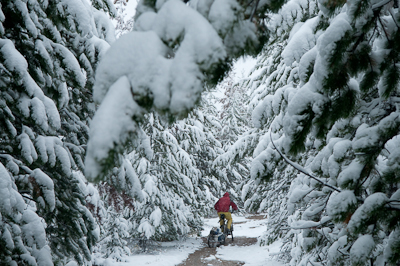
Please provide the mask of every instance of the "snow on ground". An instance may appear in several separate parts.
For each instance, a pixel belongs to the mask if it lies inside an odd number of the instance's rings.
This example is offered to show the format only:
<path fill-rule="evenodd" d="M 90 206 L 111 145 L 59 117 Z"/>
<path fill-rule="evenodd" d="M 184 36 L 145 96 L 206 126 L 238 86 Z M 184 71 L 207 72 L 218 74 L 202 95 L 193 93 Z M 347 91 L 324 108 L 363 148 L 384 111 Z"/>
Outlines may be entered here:
<path fill-rule="evenodd" d="M 232 214 L 233 224 L 234 227 L 233 236 L 248 237 L 259 237 L 266 229 L 266 219 L 248 219 L 244 216 L 240 215 Z M 202 236 L 208 236 L 209 233 L 212 227 L 215 227 L 219 225 L 219 218 L 217 217 L 215 218 L 205 219 L 204 229 L 202 232 Z M 246 216 L 249 217 L 251 216 Z"/>
<path fill-rule="evenodd" d="M 217 248 L 217 253 L 215 257 L 222 260 L 238 261 L 245 262 L 244 266 L 283 266 L 284 264 L 273 259 L 271 255 L 278 253 L 280 249 L 281 243 L 278 241 L 268 246 L 260 246 L 258 243 L 254 245 L 248 246 L 232 246 L 230 245 Z"/>
<path fill-rule="evenodd" d="M 182 241 L 162 242 L 159 243 L 160 246 L 154 251 L 150 253 L 135 254 L 127 258 L 125 262 L 115 262 L 111 260 L 108 260 L 108 264 L 106 266 L 147 266 L 152 265 L 175 266 L 188 258 L 189 254 L 202 247 L 203 241 L 198 237 L 189 237 L 186 241 Z"/>
<path fill-rule="evenodd" d="M 186 260 L 191 253 L 202 248 L 209 248 L 204 246 L 202 239 L 198 237 L 190 237 L 185 241 L 178 241 L 157 243 L 160 246 L 150 253 L 138 254 L 128 257 L 125 262 L 115 262 L 109 259 L 105 266 L 145 266 L 152 265 L 175 266 Z M 278 241 L 269 246 L 261 246 L 257 243 L 249 246 L 231 246 L 228 241 L 227 244 L 216 249 L 217 253 L 202 260 L 206 261 L 212 261 L 218 259 L 228 261 L 240 261 L 245 263 L 244 266 L 279 266 L 285 265 L 274 260 L 271 256 L 279 252 L 281 243 Z M 233 213 L 234 237 L 247 237 L 251 238 L 258 237 L 266 230 L 266 219 L 262 219 L 262 215 L 254 218 L 250 215 L 240 216 Z M 201 232 L 203 237 L 207 236 L 211 228 L 219 225 L 219 217 L 204 219 L 204 230 Z"/>
<path fill-rule="evenodd" d="M 217 258 L 222 260 L 241 261 L 245 263 L 244 266 L 279 266 L 284 264 L 276 261 L 271 256 L 278 253 L 280 249 L 281 243 L 278 241 L 268 246 L 260 246 L 259 243 L 249 246 L 232 246 L 228 244 L 217 248 L 217 254 L 211 258 L 205 258 L 211 260 Z M 239 216 L 235 214 L 232 214 L 234 229 L 233 233 L 234 237 L 259 237 L 266 229 L 266 219 L 252 219 L 252 216 L 248 215 L 244 216 Z M 217 216 L 216 218 L 206 219 L 202 236 L 207 236 L 211 228 L 218 225 L 219 218 Z"/>

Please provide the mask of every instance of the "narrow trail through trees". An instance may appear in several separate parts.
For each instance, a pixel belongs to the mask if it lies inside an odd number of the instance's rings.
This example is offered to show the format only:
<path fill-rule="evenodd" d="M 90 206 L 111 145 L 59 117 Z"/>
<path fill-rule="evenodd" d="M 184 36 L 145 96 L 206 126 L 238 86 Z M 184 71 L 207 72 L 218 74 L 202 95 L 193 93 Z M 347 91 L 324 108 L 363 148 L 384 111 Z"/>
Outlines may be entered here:
<path fill-rule="evenodd" d="M 181 266 L 211 265 L 216 266 L 227 266 L 242 265 L 245 263 L 238 261 L 230 261 L 222 260 L 216 257 L 218 247 L 214 248 L 209 248 L 207 245 L 207 238 L 203 236 L 204 247 L 200 249 L 189 255 L 188 259 L 182 263 L 177 266 Z M 237 246 L 248 246 L 253 245 L 257 243 L 257 238 L 252 237 L 246 238 L 248 237 L 235 237 L 233 243 L 230 238 L 227 240 L 225 246 L 230 246 L 228 245 Z"/>
<path fill-rule="evenodd" d="M 218 249 L 225 246 L 246 246 L 255 245 L 257 242 L 257 237 L 252 237 L 234 236 L 234 241 L 229 237 L 224 245 L 219 247 L 213 248 L 209 248 L 207 245 L 207 237 L 202 238 L 204 246 L 200 249 L 190 254 L 188 258 L 177 266 L 203 266 L 201 265 L 210 266 L 231 266 L 244 265 L 244 262 L 240 261 L 229 260 L 225 260 L 221 259 L 216 256 Z M 255 215 L 245 219 L 254 220 L 259 220 L 264 219 L 264 215 Z M 241 222 L 234 222 L 234 224 L 242 224 L 247 222 L 243 221 Z"/>

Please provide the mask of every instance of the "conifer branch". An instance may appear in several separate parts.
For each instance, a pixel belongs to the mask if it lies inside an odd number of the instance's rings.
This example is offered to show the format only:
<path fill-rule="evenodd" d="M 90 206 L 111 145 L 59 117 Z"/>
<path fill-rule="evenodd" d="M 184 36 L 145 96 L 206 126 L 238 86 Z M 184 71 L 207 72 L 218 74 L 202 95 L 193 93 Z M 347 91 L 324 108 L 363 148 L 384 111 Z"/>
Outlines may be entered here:
<path fill-rule="evenodd" d="M 400 27 L 397 22 L 397 20 L 396 20 L 394 15 L 393 12 L 392 8 L 390 8 L 389 12 L 392 18 L 398 29 L 400 29 Z"/>
<path fill-rule="evenodd" d="M 370 43 L 374 36 L 378 26 L 375 20 L 375 26 L 370 38 L 369 37 L 368 43 Z M 377 20 L 377 17 L 374 19 Z"/>
<path fill-rule="evenodd" d="M 315 266 L 311 261 L 309 257 L 308 262 L 313 266 Z"/>
<path fill-rule="evenodd" d="M 260 0 L 257 0 L 256 4 L 255 2 L 255 6 L 249 19 L 251 22 L 255 14 L 257 8 Z"/>
<path fill-rule="evenodd" d="M 8 154 L 0 154 L 0 158 L 4 158 L 8 160 L 11 160 L 18 165 L 19 168 L 24 170 L 26 173 L 31 174 L 33 172 L 30 168 L 25 165 L 19 160 L 15 158 Z"/>
<path fill-rule="evenodd" d="M 330 188 L 338 192 L 342 192 L 341 191 L 340 189 L 328 184 L 324 182 L 318 178 L 313 176 L 305 169 L 301 166 L 287 158 L 275 145 L 272 139 L 272 133 L 270 130 L 270 139 L 275 149 L 286 162 L 299 171 L 313 179 L 325 186 Z"/>
<path fill-rule="evenodd" d="M 323 238 L 324 236 L 326 240 L 327 239 L 328 242 L 332 245 L 333 244 L 331 240 L 327 237 L 322 229 L 322 227 L 320 231 L 317 230 L 317 232 L 319 232 L 322 236 L 323 234 Z"/>
<path fill-rule="evenodd" d="M 358 46 L 364 38 L 365 34 L 366 33 L 362 33 L 358 38 L 357 40 L 353 46 L 351 52 L 354 53 Z"/>
<path fill-rule="evenodd" d="M 20 193 L 21 196 L 29 200 L 33 201 L 37 203 L 37 201 L 32 198 L 27 196 L 21 193 L 25 193 L 22 191 Z"/>
<path fill-rule="evenodd" d="M 369 66 L 370 64 L 371 73 L 373 70 L 373 66 L 370 56 L 368 56 Z"/>
<path fill-rule="evenodd" d="M 390 210 L 400 211 L 400 204 L 400 200 L 390 200 L 385 204 L 387 204 L 387 208 Z M 399 206 L 395 206 L 398 205 L 399 205 Z"/>
<path fill-rule="evenodd" d="M 373 5 L 372 5 L 371 9 L 375 11 L 375 10 L 380 8 L 392 1 L 394 0 L 384 0 L 379 3 L 377 3 Z"/>
<path fill-rule="evenodd" d="M 380 17 L 378 15 L 378 21 L 380 22 L 382 29 L 383 30 L 388 41 L 390 41 L 389 35 L 388 34 L 385 29 L 385 27 Z"/>

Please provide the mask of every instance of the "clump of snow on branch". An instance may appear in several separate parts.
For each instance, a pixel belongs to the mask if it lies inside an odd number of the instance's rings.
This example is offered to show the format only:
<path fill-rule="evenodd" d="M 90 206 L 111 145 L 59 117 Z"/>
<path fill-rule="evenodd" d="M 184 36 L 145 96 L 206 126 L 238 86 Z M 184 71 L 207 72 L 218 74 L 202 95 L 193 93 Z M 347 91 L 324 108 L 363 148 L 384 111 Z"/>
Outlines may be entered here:
<path fill-rule="evenodd" d="M 95 178 L 104 170 L 111 157 L 120 152 L 117 147 L 122 146 L 138 131 L 136 124 L 142 120 L 145 113 L 155 111 L 177 117 L 185 116 L 195 106 L 206 83 L 214 84 L 229 67 L 229 61 L 244 53 L 245 49 L 251 50 L 258 45 L 257 29 L 252 21 L 243 19 L 244 8 L 235 0 L 220 0 L 192 3 L 188 5 L 178 0 L 156 1 L 153 8 L 145 1 L 139 2 L 137 10 L 134 31 L 124 35 L 113 44 L 98 66 L 94 88 L 94 100 L 101 104 L 98 112 L 92 121 L 86 161 L 86 173 L 89 178 Z M 120 86 L 124 87 L 126 97 L 125 104 L 111 103 L 117 101 L 122 101 L 122 97 L 117 100 L 115 91 L 120 90 Z M 110 108 L 121 109 L 111 114 Z M 119 80 L 125 77 L 123 83 Z M 121 119 L 116 115 L 121 114 Z"/>

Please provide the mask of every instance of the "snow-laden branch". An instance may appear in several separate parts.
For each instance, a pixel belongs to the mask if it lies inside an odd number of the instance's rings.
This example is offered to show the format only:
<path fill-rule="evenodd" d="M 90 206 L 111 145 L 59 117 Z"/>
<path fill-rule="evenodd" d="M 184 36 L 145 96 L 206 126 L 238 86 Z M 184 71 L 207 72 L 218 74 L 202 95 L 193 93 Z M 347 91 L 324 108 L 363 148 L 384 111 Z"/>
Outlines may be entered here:
<path fill-rule="evenodd" d="M 206 85 L 216 84 L 230 68 L 232 60 L 246 54 L 255 54 L 260 50 L 265 39 L 264 28 L 255 26 L 264 23 L 262 18 L 253 17 L 254 22 L 246 18 L 246 13 L 250 7 L 245 7 L 241 1 L 229 0 L 194 1 L 188 5 L 179 0 L 149 1 L 141 0 L 138 5 L 134 31 L 126 34 L 113 43 L 97 67 L 93 98 L 100 106 L 91 123 L 85 163 L 85 172 L 89 180 L 100 179 L 121 160 L 119 155 L 123 153 L 125 148 L 132 146 L 132 141 L 140 128 L 139 124 L 147 112 L 160 112 L 170 119 L 185 117 L 194 107 Z M 255 8 L 261 5 L 258 0 Z"/>
<path fill-rule="evenodd" d="M 38 202 L 34 199 L 23 194 L 21 194 L 21 196 L 29 200 L 33 201 L 37 203 Z"/>
<path fill-rule="evenodd" d="M 400 201 L 398 200 L 389 200 L 386 205 L 387 207 L 388 208 L 393 210 L 400 211 Z"/>
<path fill-rule="evenodd" d="M 17 165 L 15 166 L 17 166 L 25 171 L 26 173 L 31 174 L 33 171 L 19 160 L 15 158 L 10 155 L 6 154 L 0 154 L 0 158 L 4 158 L 8 160 L 9 161 L 11 161 Z"/>
<path fill-rule="evenodd" d="M 285 161 L 299 171 L 313 179 L 325 186 L 330 188 L 338 192 L 340 192 L 342 191 L 338 188 L 334 186 L 330 185 L 316 177 L 315 177 L 312 175 L 304 168 L 298 164 L 294 162 L 289 159 L 277 148 L 272 139 L 272 131 L 270 131 L 270 139 L 275 149 Z"/>

